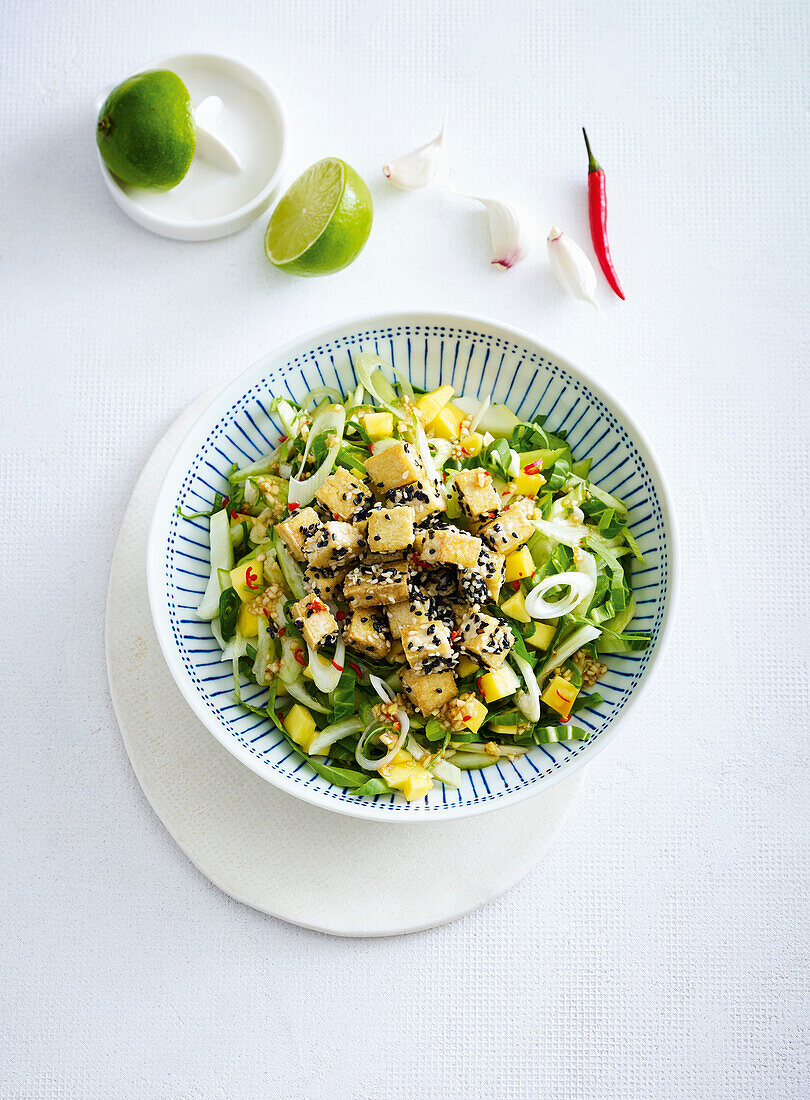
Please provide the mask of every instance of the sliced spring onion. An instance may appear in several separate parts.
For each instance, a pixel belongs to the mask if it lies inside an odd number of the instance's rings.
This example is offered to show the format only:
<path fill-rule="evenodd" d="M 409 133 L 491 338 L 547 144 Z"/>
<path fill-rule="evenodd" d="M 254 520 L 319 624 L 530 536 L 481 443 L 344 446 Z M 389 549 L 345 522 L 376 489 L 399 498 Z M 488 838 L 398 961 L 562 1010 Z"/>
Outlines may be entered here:
<path fill-rule="evenodd" d="M 373 674 L 369 674 L 369 680 L 371 685 L 381 700 L 386 703 L 394 700 L 394 692 L 381 678 Z"/>
<path fill-rule="evenodd" d="M 253 673 L 259 685 L 265 684 L 265 673 L 273 642 L 273 636 L 266 626 L 262 618 L 259 622 L 258 637 L 256 648 L 257 652 L 253 667 Z"/>
<path fill-rule="evenodd" d="M 313 419 L 299 473 L 303 472 L 311 443 L 318 435 L 328 431 L 333 433 L 327 448 L 327 452 L 321 464 L 309 478 L 301 481 L 298 476 L 289 479 L 288 503 L 295 503 L 301 506 L 309 504 L 317 491 L 324 483 L 333 469 L 341 444 L 345 421 L 346 411 L 343 405 L 326 405 Z"/>
<path fill-rule="evenodd" d="M 258 488 L 251 478 L 247 478 L 244 482 L 244 487 L 243 489 L 245 502 L 249 505 L 254 505 L 258 502 L 260 494 Z"/>
<path fill-rule="evenodd" d="M 274 531 L 272 539 L 273 546 L 276 552 L 278 563 L 290 592 L 296 600 L 303 598 L 307 592 L 303 574 L 298 564 L 292 557 L 277 532 Z"/>
<path fill-rule="evenodd" d="M 374 721 L 365 729 L 358 741 L 355 753 L 355 758 L 358 764 L 366 770 L 373 771 L 378 771 L 392 762 L 404 743 L 408 733 L 407 715 L 402 711 L 398 711 L 398 718 L 401 728 L 396 740 L 383 757 L 375 758 L 368 756 L 365 750 L 373 736 L 378 735 L 384 727 L 382 723 Z M 405 722 L 400 721 L 403 714 L 405 718 Z"/>
<path fill-rule="evenodd" d="M 211 570 L 208 582 L 201 602 L 196 613 L 201 619 L 212 620 L 218 616 L 220 595 L 223 589 L 220 581 L 219 570 L 229 570 L 233 568 L 234 558 L 230 535 L 230 528 L 227 511 L 223 509 L 211 515 L 209 527 L 210 555 Z"/>
<path fill-rule="evenodd" d="M 578 559 L 574 563 L 576 571 L 577 571 L 588 577 L 591 583 L 591 589 L 574 608 L 572 614 L 579 616 L 584 616 L 588 609 L 597 581 L 597 567 L 595 558 L 592 554 L 582 549 Z"/>
<path fill-rule="evenodd" d="M 579 547 L 584 539 L 593 535 L 593 529 L 584 524 L 576 523 L 564 519 L 546 520 L 536 518 L 532 520 L 537 530 L 557 543 L 562 543 L 571 547 Z"/>
<path fill-rule="evenodd" d="M 522 422 L 503 404 L 491 404 L 481 416 L 478 425 L 481 431 L 491 433 L 493 437 L 506 438 L 510 437 L 514 428 Z M 462 396 L 454 399 L 454 403 L 466 413 L 472 416 L 478 412 L 480 403 L 479 399 L 473 396 Z"/>
<path fill-rule="evenodd" d="M 392 365 L 393 371 L 398 381 L 403 394 L 410 399 L 414 399 L 414 392 L 407 373 L 397 367 Z"/>
<path fill-rule="evenodd" d="M 546 620 L 568 614 L 588 596 L 593 594 L 595 582 L 590 576 L 577 572 L 563 572 L 547 576 L 534 587 L 525 600 L 526 611 L 532 618 Z M 570 591 L 560 599 L 552 602 L 544 599 L 544 593 L 559 586 L 568 587 Z"/>
<path fill-rule="evenodd" d="M 394 407 L 376 388 L 376 382 L 378 373 L 376 369 L 386 365 L 382 359 L 374 353 L 366 352 L 361 352 L 354 359 L 355 372 L 360 382 L 368 393 L 374 397 L 384 407 L 398 417 L 402 415 L 401 410 Z M 392 388 L 388 382 L 389 390 L 396 396 Z"/>
<path fill-rule="evenodd" d="M 314 736 L 308 751 L 308 755 L 324 755 L 331 746 L 346 736 L 361 731 L 363 727 L 362 721 L 357 717 L 352 717 L 325 727 Z"/>
<path fill-rule="evenodd" d="M 540 687 L 532 667 L 524 658 L 513 652 L 512 656 L 525 682 L 528 691 L 518 691 L 515 696 L 515 702 L 517 707 L 532 724 L 540 719 Z"/>
<path fill-rule="evenodd" d="M 336 689 L 342 673 L 345 662 L 345 647 L 343 638 L 339 637 L 335 650 L 334 661 L 321 657 L 308 643 L 309 669 L 316 685 L 321 692 L 328 694 Z"/>
<path fill-rule="evenodd" d="M 330 710 L 315 699 L 311 695 L 300 679 L 296 679 L 285 683 L 288 693 L 299 702 L 306 707 L 317 712 L 325 714 L 329 714 Z"/>
<path fill-rule="evenodd" d="M 333 387 L 323 385 L 314 388 L 309 391 L 302 403 L 302 408 L 307 410 L 311 407 L 316 408 L 323 400 L 328 398 L 330 402 L 341 404 L 344 402 L 344 396 L 340 391 Z"/>
<path fill-rule="evenodd" d="M 417 423 L 414 432 L 416 445 L 419 453 L 422 464 L 430 480 L 436 484 L 440 484 L 440 476 L 430 452 L 427 436 L 421 424 Z"/>
<path fill-rule="evenodd" d="M 541 672 L 542 679 L 547 678 L 549 674 L 559 667 L 583 646 L 595 640 L 601 633 L 600 628 L 587 623 L 579 628 L 564 642 L 550 654 L 544 663 Z"/>
<path fill-rule="evenodd" d="M 299 427 L 300 418 L 298 413 L 288 401 L 282 399 L 278 401 L 276 410 L 288 437 L 292 437 L 296 435 Z"/>
<path fill-rule="evenodd" d="M 279 447 L 270 453 L 239 469 L 229 476 L 232 482 L 240 483 L 251 477 L 266 473 L 270 468 L 277 456 L 281 448 Z"/>
<path fill-rule="evenodd" d="M 444 465 L 450 457 L 452 453 L 452 442 L 440 438 L 436 438 L 432 441 L 436 451 L 434 462 L 437 469 L 441 470 Z"/>

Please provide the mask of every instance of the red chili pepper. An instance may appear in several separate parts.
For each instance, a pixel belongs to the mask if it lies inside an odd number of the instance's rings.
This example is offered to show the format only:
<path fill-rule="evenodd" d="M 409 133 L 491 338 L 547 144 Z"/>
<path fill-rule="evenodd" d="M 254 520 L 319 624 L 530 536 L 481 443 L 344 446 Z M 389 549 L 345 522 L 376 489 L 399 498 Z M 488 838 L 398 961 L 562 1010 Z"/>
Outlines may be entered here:
<path fill-rule="evenodd" d="M 228 495 L 223 498 L 222 504 L 222 508 L 226 508 L 229 503 L 230 503 L 230 499 Z"/>
<path fill-rule="evenodd" d="M 602 270 L 609 284 L 618 297 L 625 301 L 625 295 L 622 289 L 611 258 L 607 234 L 607 206 L 605 182 L 605 173 L 592 154 L 587 134 L 583 127 L 583 133 L 588 154 L 588 187 L 590 228 L 593 245 Z"/>
<path fill-rule="evenodd" d="M 350 661 L 349 660 L 348 664 L 350 668 L 354 671 L 358 678 L 358 679 L 363 680 L 363 670 L 357 665 Z"/>
<path fill-rule="evenodd" d="M 299 504 L 296 502 L 288 502 L 288 508 L 290 512 L 294 512 L 299 508 Z"/>
<path fill-rule="evenodd" d="M 342 666 L 338 664 L 332 659 L 330 659 L 330 662 L 334 668 L 340 672 L 344 671 L 344 666 Z"/>
<path fill-rule="evenodd" d="M 537 462 L 531 462 L 524 467 L 524 472 L 533 475 L 539 473 L 539 468 Z"/>
<path fill-rule="evenodd" d="M 483 694 L 483 692 L 481 686 L 481 681 L 483 677 L 479 676 L 476 681 L 476 685 L 479 692 L 479 693 Z"/>
<path fill-rule="evenodd" d="M 278 633 L 279 637 L 284 636 L 286 633 L 286 627 L 283 627 L 279 628 Z"/>
<path fill-rule="evenodd" d="M 340 622 L 344 620 L 346 616 L 344 612 L 339 610 L 336 614 L 336 620 Z"/>
<path fill-rule="evenodd" d="M 559 691 L 560 690 L 556 690 L 556 694 L 557 694 L 559 698 L 564 699 L 562 700 L 567 701 L 567 696 Z"/>
<path fill-rule="evenodd" d="M 245 582 L 248 588 L 255 590 L 260 586 L 258 577 L 251 567 L 247 568 L 245 576 Z"/>
<path fill-rule="evenodd" d="M 516 580 L 511 582 L 512 589 L 516 591 L 520 589 L 520 581 Z"/>
<path fill-rule="evenodd" d="M 567 724 L 570 720 L 571 716 L 569 715 L 566 717 L 561 717 L 560 719 L 560 723 L 563 724 Z"/>
<path fill-rule="evenodd" d="M 462 452 L 465 456 L 471 456 L 473 452 L 469 449 L 464 447 L 460 447 Z"/>
<path fill-rule="evenodd" d="M 282 435 L 279 440 L 280 443 L 286 442 L 288 438 L 288 436 L 286 435 Z"/>
<path fill-rule="evenodd" d="M 460 636 L 459 635 L 460 632 L 457 630 L 455 630 L 451 632 L 451 639 L 455 639 Z"/>
<path fill-rule="evenodd" d="M 293 653 L 295 660 L 302 666 L 306 664 L 306 660 L 303 653 L 302 649 L 297 646 Z"/>

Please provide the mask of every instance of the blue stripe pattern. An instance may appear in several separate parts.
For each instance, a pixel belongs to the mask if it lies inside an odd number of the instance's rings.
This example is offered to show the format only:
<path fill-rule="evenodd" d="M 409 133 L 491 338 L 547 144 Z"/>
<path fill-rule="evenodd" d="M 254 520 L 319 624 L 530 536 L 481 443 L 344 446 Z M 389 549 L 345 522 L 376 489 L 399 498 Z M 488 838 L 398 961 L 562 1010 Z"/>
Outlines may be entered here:
<path fill-rule="evenodd" d="M 631 508 L 631 527 L 647 561 L 633 570 L 639 610 L 633 625 L 652 632 L 652 643 L 645 652 L 603 657 L 610 670 L 599 684 L 606 701 L 587 718 L 580 711 L 575 720 L 592 731 L 589 741 L 540 747 L 512 762 L 503 760 L 485 771 L 464 773 L 462 789 L 455 791 L 437 783 L 424 802 L 410 804 L 395 796 L 379 796 L 373 800 L 359 800 L 319 778 L 281 739 L 267 747 L 266 736 L 276 727 L 235 705 L 231 696 L 229 663 L 216 670 L 217 647 L 208 624 L 193 617 L 207 581 L 207 522 L 185 520 L 175 514 L 168 522 L 165 546 L 165 596 L 172 632 L 185 674 L 218 727 L 268 769 L 320 793 L 321 797 L 351 803 L 356 811 L 366 805 L 394 814 L 431 813 L 483 804 L 537 784 L 543 784 L 589 750 L 622 711 L 648 665 L 661 631 L 671 583 L 668 537 L 656 485 L 633 438 L 604 402 L 583 383 L 559 364 L 526 347 L 490 333 L 449 325 L 406 324 L 385 326 L 335 338 L 267 371 L 209 431 L 177 491 L 176 504 L 189 513 L 211 505 L 216 492 L 227 493 L 227 475 L 233 462 L 243 465 L 267 452 L 281 432 L 266 410 L 275 393 L 282 392 L 299 401 L 328 374 L 343 391 L 357 383 L 352 357 L 362 350 L 374 350 L 413 373 L 414 381 L 428 389 L 450 381 L 459 393 L 492 394 L 492 400 L 507 402 L 520 416 L 546 414 L 550 431 L 566 430 L 576 460 L 590 458 L 600 486 L 625 498 Z"/>

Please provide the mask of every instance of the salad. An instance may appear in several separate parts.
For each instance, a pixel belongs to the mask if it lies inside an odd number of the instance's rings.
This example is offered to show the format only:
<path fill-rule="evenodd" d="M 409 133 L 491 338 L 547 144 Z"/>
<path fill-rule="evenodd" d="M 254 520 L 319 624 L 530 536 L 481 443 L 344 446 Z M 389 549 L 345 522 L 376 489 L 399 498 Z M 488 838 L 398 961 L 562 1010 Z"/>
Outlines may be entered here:
<path fill-rule="evenodd" d="M 588 478 L 590 460 L 575 462 L 564 434 L 547 431 L 542 416 L 522 422 L 506 406 L 457 395 L 449 384 L 426 393 L 370 352 L 353 359 L 358 386 L 346 395 L 325 385 L 312 390 L 300 406 L 281 397 L 270 406 L 286 432 L 273 452 L 230 473 L 227 496 L 215 499 L 210 516 L 210 577 L 197 615 L 209 621 L 225 661 L 232 661 L 236 701 L 272 722 L 290 746 L 324 778 L 360 797 L 397 793 L 410 800 L 423 798 L 436 783 L 459 787 L 463 772 L 514 759 L 540 744 L 588 739 L 575 714 L 603 702 L 596 685 L 606 671 L 601 655 L 645 649 L 650 635 L 629 629 L 635 610 L 629 563 L 643 557 L 628 527 L 628 507 Z"/>

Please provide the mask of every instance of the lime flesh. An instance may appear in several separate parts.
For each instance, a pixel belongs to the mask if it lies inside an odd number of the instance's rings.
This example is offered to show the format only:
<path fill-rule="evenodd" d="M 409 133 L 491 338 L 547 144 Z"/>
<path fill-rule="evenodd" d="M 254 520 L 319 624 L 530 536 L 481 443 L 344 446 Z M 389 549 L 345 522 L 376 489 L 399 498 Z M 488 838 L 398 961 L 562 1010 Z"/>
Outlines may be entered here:
<path fill-rule="evenodd" d="M 97 145 L 108 169 L 125 184 L 143 189 L 163 191 L 176 187 L 188 173 L 196 148 L 196 129 L 191 98 L 185 85 L 178 75 L 166 70 L 156 70 L 136 75 L 119 85 L 107 97 L 97 123 Z"/>
<path fill-rule="evenodd" d="M 349 165 L 337 158 L 326 158 L 309 167 L 291 186 L 273 211 L 265 235 L 265 252 L 270 262 L 284 271 L 303 276 L 316 276 L 334 273 L 349 265 L 359 254 L 368 239 L 373 219 L 373 204 L 367 185 Z"/>

